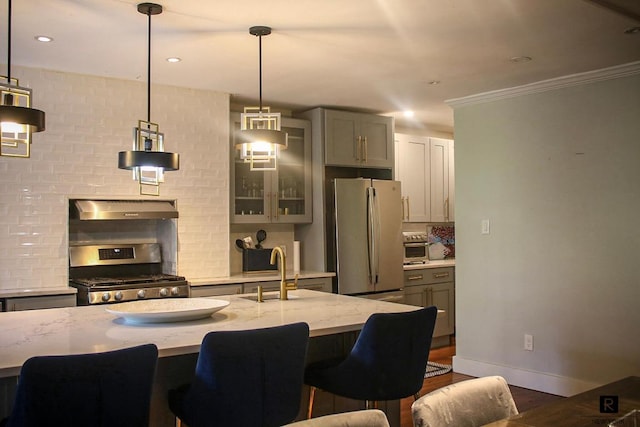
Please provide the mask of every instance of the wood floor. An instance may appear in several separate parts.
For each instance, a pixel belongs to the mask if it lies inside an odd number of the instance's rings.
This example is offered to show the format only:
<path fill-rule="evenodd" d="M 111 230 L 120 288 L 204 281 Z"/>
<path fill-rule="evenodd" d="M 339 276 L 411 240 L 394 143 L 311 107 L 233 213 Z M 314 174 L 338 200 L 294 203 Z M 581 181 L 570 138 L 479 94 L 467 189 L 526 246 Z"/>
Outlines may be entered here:
<path fill-rule="evenodd" d="M 519 412 L 523 412 L 543 404 L 557 400 L 562 399 L 562 397 L 558 396 L 526 389 L 518 387 L 510 386 L 513 397 Z M 425 379 L 423 386 L 420 393 L 421 396 L 436 389 L 461 381 L 474 378 L 453 372 L 447 374 Z M 430 350 L 429 360 L 433 362 L 451 364 L 452 358 L 455 354 L 455 340 L 453 345 Z M 414 401 L 413 397 L 402 399 L 401 404 L 401 427 L 413 427 L 411 415 L 411 405 Z"/>

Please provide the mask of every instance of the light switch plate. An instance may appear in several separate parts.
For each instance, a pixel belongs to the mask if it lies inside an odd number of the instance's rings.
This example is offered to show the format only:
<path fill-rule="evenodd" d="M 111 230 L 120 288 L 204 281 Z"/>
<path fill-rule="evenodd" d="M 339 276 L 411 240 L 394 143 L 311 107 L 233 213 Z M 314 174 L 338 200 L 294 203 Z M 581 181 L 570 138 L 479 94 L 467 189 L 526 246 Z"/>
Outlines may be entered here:
<path fill-rule="evenodd" d="M 485 234 L 486 235 L 490 234 L 490 222 L 488 219 L 485 219 L 481 220 L 481 234 Z"/>

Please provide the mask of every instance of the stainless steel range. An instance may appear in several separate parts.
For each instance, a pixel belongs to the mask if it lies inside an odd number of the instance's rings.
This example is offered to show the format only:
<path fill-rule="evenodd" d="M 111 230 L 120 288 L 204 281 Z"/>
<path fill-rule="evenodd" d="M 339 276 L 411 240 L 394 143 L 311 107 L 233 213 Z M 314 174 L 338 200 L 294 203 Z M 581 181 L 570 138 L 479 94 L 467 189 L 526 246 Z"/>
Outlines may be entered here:
<path fill-rule="evenodd" d="M 146 299 L 189 297 L 189 286 L 184 277 L 162 273 L 161 247 L 159 243 L 132 243 L 127 244 L 78 245 L 69 247 L 69 279 L 70 285 L 78 289 L 78 305 L 101 304 Z"/>

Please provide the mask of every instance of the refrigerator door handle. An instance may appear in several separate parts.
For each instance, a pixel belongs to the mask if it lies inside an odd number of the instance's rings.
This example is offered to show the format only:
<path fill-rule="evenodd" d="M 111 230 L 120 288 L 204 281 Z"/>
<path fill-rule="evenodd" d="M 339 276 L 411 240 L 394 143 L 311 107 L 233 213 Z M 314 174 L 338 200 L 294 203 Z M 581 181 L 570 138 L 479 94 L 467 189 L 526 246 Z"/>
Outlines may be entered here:
<path fill-rule="evenodd" d="M 368 213 L 368 224 L 369 246 L 369 264 L 371 281 L 372 285 L 378 283 L 379 269 L 379 254 L 380 232 L 380 224 L 378 200 L 376 194 L 375 188 L 369 186 L 367 189 Z"/>
<path fill-rule="evenodd" d="M 371 187 L 366 187 L 367 219 L 367 240 L 368 270 L 367 272 L 370 284 L 375 284 L 373 266 L 374 262 L 374 245 L 375 247 L 373 229 L 374 218 L 373 220 L 374 210 L 373 206 L 374 200 L 373 193 L 374 189 Z"/>

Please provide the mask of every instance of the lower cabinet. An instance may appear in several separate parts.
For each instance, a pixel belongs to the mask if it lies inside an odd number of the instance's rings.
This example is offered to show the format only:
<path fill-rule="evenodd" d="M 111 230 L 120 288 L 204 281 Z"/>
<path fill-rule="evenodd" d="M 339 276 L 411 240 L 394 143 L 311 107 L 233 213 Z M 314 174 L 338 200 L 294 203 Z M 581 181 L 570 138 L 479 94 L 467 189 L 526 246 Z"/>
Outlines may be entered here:
<path fill-rule="evenodd" d="M 197 297 L 206 297 L 228 295 L 239 294 L 243 294 L 243 288 L 242 284 L 230 284 L 226 285 L 209 285 L 197 286 L 191 287 L 190 292 L 190 296 L 194 298 Z"/>
<path fill-rule="evenodd" d="M 303 289 L 326 292 L 332 292 L 332 281 L 330 277 L 328 278 L 323 278 L 301 279 L 298 280 L 298 289 Z M 271 281 L 267 282 L 260 282 L 244 283 L 244 293 L 256 293 L 257 291 L 258 285 L 262 285 L 264 292 L 273 291 L 279 291 L 280 287 L 280 281 Z M 288 284 L 293 282 L 293 278 L 288 278 L 287 280 Z"/>
<path fill-rule="evenodd" d="M 64 295 L 52 295 L 23 297 L 12 297 L 2 299 L 2 307 L 4 311 L 16 311 L 53 308 L 68 307 L 76 306 L 76 294 L 66 294 Z"/>
<path fill-rule="evenodd" d="M 258 286 L 261 285 L 264 292 L 273 291 L 278 291 L 280 287 L 280 281 L 263 281 L 259 282 L 255 282 L 219 285 L 206 285 L 192 286 L 190 292 L 190 297 L 206 297 L 228 295 L 247 293 L 257 293 Z M 298 288 L 326 292 L 332 292 L 332 282 L 331 277 L 323 277 L 319 278 L 307 278 L 298 280 Z M 288 278 L 287 282 L 293 282 L 293 278 Z"/>
<path fill-rule="evenodd" d="M 425 307 L 435 305 L 439 310 L 443 310 L 445 314 L 439 314 L 433 334 L 434 339 L 445 336 L 444 340 L 435 340 L 448 342 L 448 337 L 455 333 L 455 296 L 454 267 L 444 267 L 440 268 L 408 270 L 404 271 L 404 292 L 406 304 Z"/>

